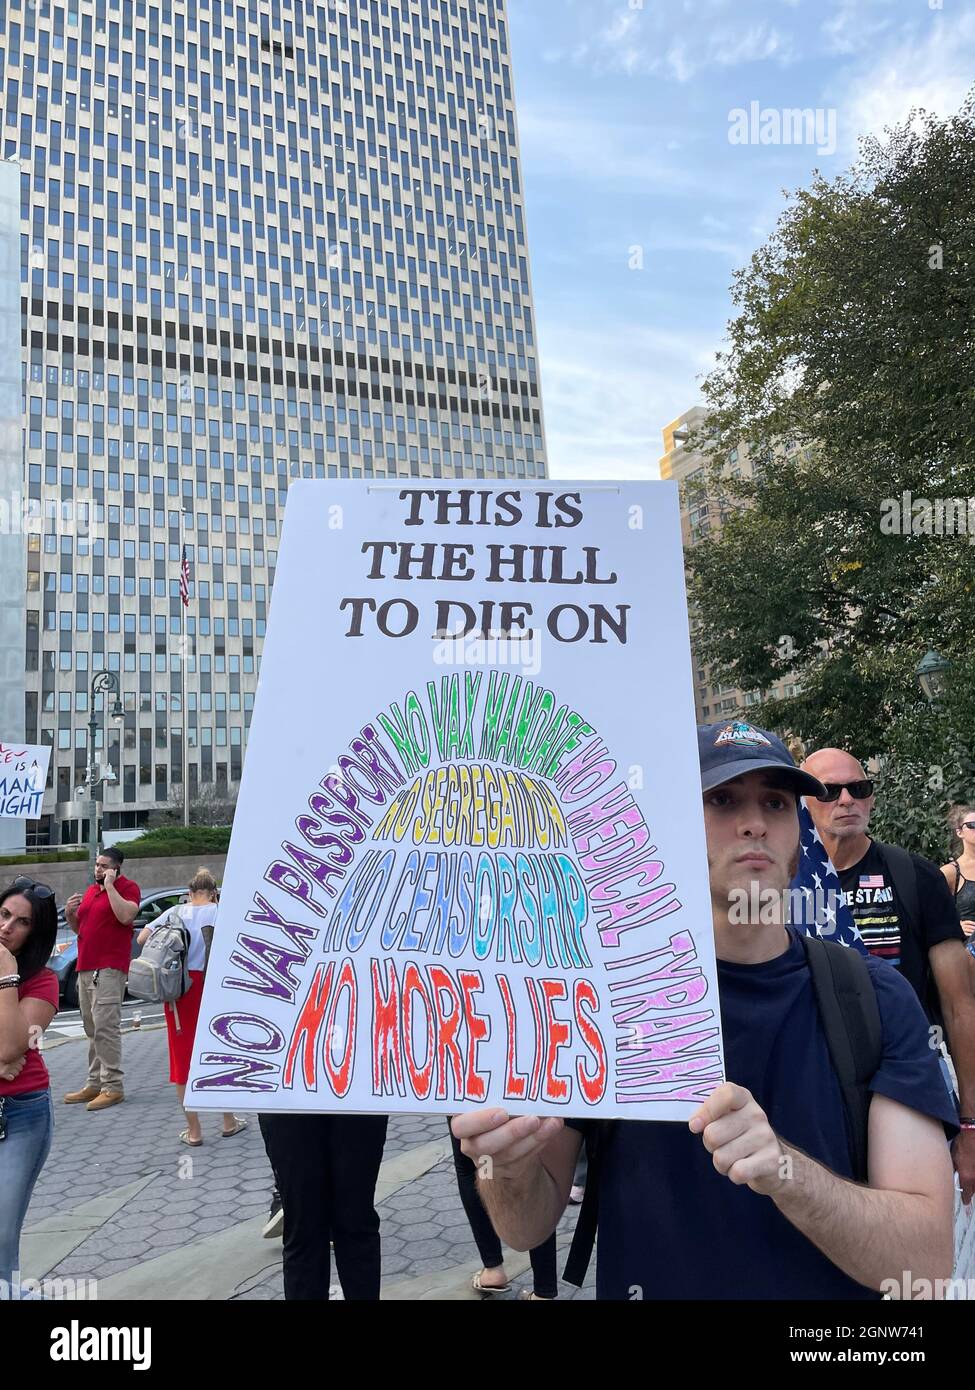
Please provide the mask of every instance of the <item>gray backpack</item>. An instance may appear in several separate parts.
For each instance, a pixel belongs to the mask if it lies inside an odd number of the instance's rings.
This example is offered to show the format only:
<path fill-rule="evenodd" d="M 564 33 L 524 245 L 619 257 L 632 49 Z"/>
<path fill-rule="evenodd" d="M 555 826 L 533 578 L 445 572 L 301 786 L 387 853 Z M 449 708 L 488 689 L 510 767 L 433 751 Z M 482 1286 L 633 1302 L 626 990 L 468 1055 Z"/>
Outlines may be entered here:
<path fill-rule="evenodd" d="M 192 983 L 188 967 L 190 934 L 181 917 L 178 908 L 172 908 L 160 925 L 155 927 L 140 956 L 131 962 L 128 978 L 128 993 L 145 1002 L 173 1004 L 187 992 Z"/>

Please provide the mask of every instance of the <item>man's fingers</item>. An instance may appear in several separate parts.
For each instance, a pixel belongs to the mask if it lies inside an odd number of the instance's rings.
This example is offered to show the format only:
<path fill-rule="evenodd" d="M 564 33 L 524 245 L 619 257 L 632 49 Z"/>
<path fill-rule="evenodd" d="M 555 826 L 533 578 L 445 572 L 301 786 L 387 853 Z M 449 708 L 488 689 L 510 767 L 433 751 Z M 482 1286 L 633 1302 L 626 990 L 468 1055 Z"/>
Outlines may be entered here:
<path fill-rule="evenodd" d="M 707 1125 L 701 1135 L 705 1148 L 712 1153 L 735 1140 L 750 1128 L 748 1116 L 741 1110 L 736 1110 Z"/>
<path fill-rule="evenodd" d="M 728 1175 L 733 1165 L 742 1160 L 749 1157 L 756 1151 L 757 1141 L 754 1131 L 744 1133 L 712 1150 L 712 1159 L 715 1169 L 723 1175 Z"/>
<path fill-rule="evenodd" d="M 543 1147 L 562 1126 L 562 1120 L 552 1117 L 544 1119 L 537 1116 L 521 1116 L 510 1118 L 502 1111 L 483 1111 L 456 1118 L 453 1125 L 455 1134 L 461 1141 L 462 1152 L 475 1161 L 487 1157 L 502 1163 L 513 1162 Z M 493 1117 L 500 1114 L 505 1117 L 500 1124 L 485 1125 L 485 1116 Z M 457 1120 L 473 1121 L 458 1127 L 465 1130 L 463 1137 L 458 1131 Z"/>
<path fill-rule="evenodd" d="M 561 1121 L 556 1118 L 549 1118 L 542 1121 L 536 1130 L 521 1138 L 512 1138 L 500 1148 L 495 1147 L 499 1132 L 495 1131 L 488 1138 L 490 1143 L 486 1144 L 478 1137 L 462 1142 L 462 1151 L 482 1170 L 482 1176 L 490 1176 L 492 1164 L 501 1167 L 515 1163 L 540 1152 L 561 1126 Z"/>
<path fill-rule="evenodd" d="M 735 1110 L 743 1109 L 752 1099 L 751 1093 L 746 1089 L 731 1083 L 725 1083 L 718 1087 L 691 1118 L 689 1122 L 689 1127 L 692 1133 L 701 1133 L 710 1123 Z"/>
<path fill-rule="evenodd" d="M 451 1120 L 451 1129 L 455 1137 L 460 1140 L 491 1131 L 508 1122 L 510 1116 L 501 1108 L 485 1108 L 455 1116 Z"/>
<path fill-rule="evenodd" d="M 727 1173 L 728 1178 L 736 1185 L 746 1185 L 759 1180 L 767 1180 L 776 1171 L 781 1158 L 781 1152 L 763 1149 L 758 1152 L 737 1160 L 732 1164 Z"/>
<path fill-rule="evenodd" d="M 525 1148 L 529 1149 L 547 1141 L 548 1133 L 543 1140 L 537 1136 L 545 1121 L 536 1116 L 520 1116 L 509 1119 L 499 1127 L 472 1135 L 461 1144 L 468 1156 L 475 1150 L 480 1155 L 503 1156 L 508 1158 L 507 1150 L 517 1146 L 520 1151 Z"/>

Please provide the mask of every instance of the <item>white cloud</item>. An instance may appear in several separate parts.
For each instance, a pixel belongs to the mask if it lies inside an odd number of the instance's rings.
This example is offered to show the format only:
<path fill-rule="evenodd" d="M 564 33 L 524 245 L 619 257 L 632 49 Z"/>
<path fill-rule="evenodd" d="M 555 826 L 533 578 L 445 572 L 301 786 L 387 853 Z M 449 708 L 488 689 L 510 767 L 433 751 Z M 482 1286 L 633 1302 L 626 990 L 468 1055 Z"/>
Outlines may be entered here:
<path fill-rule="evenodd" d="M 631 75 L 636 72 L 674 78 L 683 85 L 702 72 L 773 60 L 782 66 L 791 63 L 795 56 L 792 38 L 764 21 L 743 26 L 739 23 L 708 24 L 701 29 L 692 29 L 687 37 L 672 37 L 669 41 L 659 22 L 644 30 L 636 19 L 636 13 L 619 16 L 599 34 L 596 46 L 586 55 L 591 57 L 596 71 L 622 70 Z"/>
<path fill-rule="evenodd" d="M 681 42 L 676 42 L 669 49 L 666 56 L 666 62 L 674 78 L 680 83 L 688 82 L 698 69 L 694 61 L 688 54 L 685 45 Z"/>
<path fill-rule="evenodd" d="M 894 19 L 889 9 L 880 10 L 872 6 L 871 0 L 840 0 L 838 7 L 822 24 L 821 29 L 827 52 L 831 54 L 852 54 L 862 52 L 875 47 L 881 34 L 890 29 Z"/>
<path fill-rule="evenodd" d="M 663 426 L 698 401 L 692 382 L 714 364 L 714 349 L 697 334 L 659 331 L 626 321 L 595 330 L 578 327 L 585 307 L 580 305 L 580 320 L 548 322 L 542 334 L 540 360 L 550 475 L 559 478 L 658 478 Z"/>
<path fill-rule="evenodd" d="M 621 43 L 635 31 L 639 21 L 639 12 L 635 10 L 619 12 L 608 27 L 603 31 L 602 38 L 607 45 L 611 46 Z"/>
<path fill-rule="evenodd" d="M 673 191 L 696 186 L 692 172 L 680 162 L 672 163 L 660 159 L 660 133 L 640 124 L 594 120 L 578 114 L 560 111 L 544 111 L 528 104 L 519 108 L 518 121 L 520 144 L 527 178 L 555 174 L 561 178 L 577 178 L 600 183 L 625 183 L 630 191 L 642 184 L 652 184 L 656 190 L 663 185 Z"/>
<path fill-rule="evenodd" d="M 751 26 L 746 32 L 736 37 L 733 31 L 726 30 L 709 43 L 714 64 L 721 67 L 733 67 L 744 63 L 759 62 L 773 58 L 782 65 L 791 62 L 793 57 L 792 39 L 763 23 Z"/>
<path fill-rule="evenodd" d="M 975 71 L 975 14 L 970 10 L 954 18 L 933 18 L 926 34 L 923 29 L 906 36 L 848 76 L 840 108 L 840 141 L 848 153 L 854 148 L 859 135 L 882 134 L 884 128 L 902 123 L 914 108 L 921 108 L 945 118 L 957 110 L 972 84 Z"/>

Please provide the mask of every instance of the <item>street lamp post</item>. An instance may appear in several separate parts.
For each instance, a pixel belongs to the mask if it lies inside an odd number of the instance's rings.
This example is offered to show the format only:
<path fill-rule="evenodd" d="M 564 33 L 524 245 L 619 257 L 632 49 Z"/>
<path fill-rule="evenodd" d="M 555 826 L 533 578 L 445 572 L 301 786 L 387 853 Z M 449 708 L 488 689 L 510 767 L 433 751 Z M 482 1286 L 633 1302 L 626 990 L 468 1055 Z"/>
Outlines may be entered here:
<path fill-rule="evenodd" d="M 92 677 L 90 695 L 90 718 L 88 722 L 89 738 L 89 767 L 88 772 L 90 800 L 89 833 L 89 876 L 94 882 L 94 871 L 98 850 L 98 794 L 103 780 L 100 776 L 96 756 L 96 737 L 98 722 L 95 716 L 95 695 L 113 693 L 115 697 L 111 712 L 112 719 L 124 719 L 124 711 L 120 701 L 120 684 L 118 676 L 114 672 L 100 671 Z"/>
<path fill-rule="evenodd" d="M 948 673 L 950 669 L 950 662 L 935 651 L 929 650 L 916 669 L 916 674 L 924 696 L 930 705 L 937 707 L 946 690 Z"/>

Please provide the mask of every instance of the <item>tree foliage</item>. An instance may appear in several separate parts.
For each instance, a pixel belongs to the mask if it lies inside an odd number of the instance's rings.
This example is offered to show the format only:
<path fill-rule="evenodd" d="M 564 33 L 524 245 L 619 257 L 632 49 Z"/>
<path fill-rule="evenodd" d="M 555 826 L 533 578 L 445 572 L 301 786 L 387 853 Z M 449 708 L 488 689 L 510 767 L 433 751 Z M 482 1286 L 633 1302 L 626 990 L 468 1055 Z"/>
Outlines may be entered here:
<path fill-rule="evenodd" d="M 975 658 L 962 659 L 952 673 L 944 699 L 933 708 L 920 698 L 902 710 L 889 736 L 877 784 L 877 802 L 871 821 L 871 831 L 881 839 L 903 844 L 941 863 L 958 854 L 960 846 L 948 826 L 948 813 L 955 804 L 975 804 Z"/>
<path fill-rule="evenodd" d="M 911 762 L 898 727 L 923 721 L 914 670 L 929 647 L 964 666 L 975 625 L 975 535 L 919 533 L 901 534 L 885 534 L 881 522 L 893 499 L 975 498 L 975 98 L 971 94 L 958 114 L 945 121 L 920 113 L 881 140 L 864 141 L 855 167 L 832 182 L 821 177 L 791 198 L 772 237 L 736 277 L 728 349 L 705 384 L 710 492 L 740 505 L 727 514 L 721 533 L 689 554 L 691 593 L 699 619 L 698 652 L 736 686 L 767 692 L 780 677 L 796 672 L 801 692 L 791 700 L 767 701 L 750 713 L 815 745 L 849 746 Z M 756 480 L 730 480 L 722 471 L 729 452 L 743 441 L 765 464 Z M 798 447 L 788 454 L 771 446 L 788 442 Z"/>
<path fill-rule="evenodd" d="M 236 793 L 218 788 L 212 783 L 204 783 L 191 797 L 189 821 L 192 826 L 205 826 L 223 827 L 232 825 L 236 808 Z M 173 826 L 182 826 L 184 817 L 181 786 L 175 789 L 167 806 L 150 812 L 147 818 L 147 824 L 150 829 L 161 829 Z"/>

